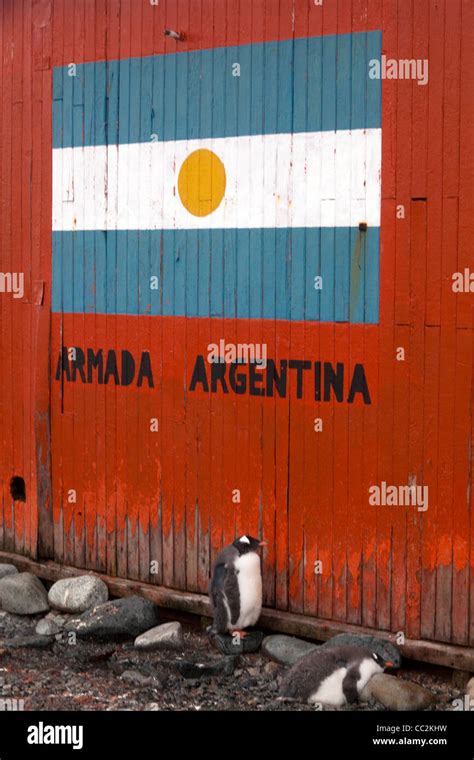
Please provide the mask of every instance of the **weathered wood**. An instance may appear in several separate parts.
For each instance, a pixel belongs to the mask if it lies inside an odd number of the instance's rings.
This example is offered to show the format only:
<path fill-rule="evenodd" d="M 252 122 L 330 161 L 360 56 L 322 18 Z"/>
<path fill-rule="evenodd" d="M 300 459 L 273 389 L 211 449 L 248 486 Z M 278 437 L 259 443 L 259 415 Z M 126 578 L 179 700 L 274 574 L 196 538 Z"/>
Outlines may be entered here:
<path fill-rule="evenodd" d="M 296 614 L 264 608 L 259 622 L 262 627 L 269 630 L 321 641 L 325 641 L 339 633 L 347 633 L 375 635 L 385 640 L 395 643 L 395 636 L 389 632 Z M 201 594 L 191 593 L 97 573 L 107 585 L 111 595 L 121 597 L 139 593 L 161 607 L 206 616 L 211 614 L 209 599 Z M 399 647 L 402 653 L 406 658 L 466 671 L 474 672 L 474 648 L 450 645 L 439 642 L 431 642 L 420 640 L 406 640 L 404 645 Z M 12 562 L 22 571 L 29 571 L 46 580 L 53 581 L 61 578 L 78 576 L 87 571 L 49 561 L 39 562 L 23 556 L 0 551 L 0 562 Z"/>

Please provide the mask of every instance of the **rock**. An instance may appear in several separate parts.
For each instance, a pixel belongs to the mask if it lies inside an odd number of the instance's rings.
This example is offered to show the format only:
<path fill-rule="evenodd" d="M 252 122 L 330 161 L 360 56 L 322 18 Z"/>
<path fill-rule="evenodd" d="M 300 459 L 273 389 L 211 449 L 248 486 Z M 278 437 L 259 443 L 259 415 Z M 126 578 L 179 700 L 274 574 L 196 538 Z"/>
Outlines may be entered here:
<path fill-rule="evenodd" d="M 180 622 L 168 622 L 160 625 L 146 631 L 135 639 L 134 646 L 138 649 L 146 650 L 165 649 L 167 648 L 176 649 L 182 648 L 184 642 L 182 628 Z"/>
<path fill-rule="evenodd" d="M 95 641 L 88 641 L 80 639 L 73 643 L 64 636 L 60 635 L 55 637 L 53 648 L 53 654 L 66 664 L 72 663 L 79 664 L 82 668 L 86 668 L 95 663 L 108 661 L 116 650 L 116 646 L 109 643 L 103 643 Z"/>
<path fill-rule="evenodd" d="M 176 661 L 174 664 L 179 673 L 185 678 L 197 678 L 217 676 L 225 676 L 232 675 L 239 658 L 237 655 L 233 657 L 227 657 L 206 663 L 197 663 L 185 661 Z"/>
<path fill-rule="evenodd" d="M 8 575 L 0 580 L 0 604 L 5 611 L 16 614 L 23 615 L 32 615 L 48 611 L 49 609 L 48 599 L 46 590 L 40 580 L 31 573 L 26 572 Z"/>
<path fill-rule="evenodd" d="M 468 681 L 468 682 L 465 689 L 465 693 L 471 698 L 474 699 L 474 677 Z"/>
<path fill-rule="evenodd" d="M 423 710 L 435 703 L 436 699 L 435 695 L 427 689 L 413 682 L 383 673 L 374 675 L 363 690 L 361 696 L 361 701 L 369 702 L 372 698 L 377 701 L 390 710 L 400 711 L 415 710 Z"/>
<path fill-rule="evenodd" d="M 153 681 L 153 676 L 146 676 L 136 670 L 126 670 L 121 674 L 120 678 L 125 681 L 142 686 L 152 685 Z"/>
<path fill-rule="evenodd" d="M 401 664 L 401 655 L 397 647 L 383 639 L 373 636 L 362 634 L 342 633 L 333 637 L 320 646 L 323 648 L 328 648 L 334 646 L 348 645 L 351 646 L 358 646 L 370 649 L 393 663 L 394 668 L 399 668 Z"/>
<path fill-rule="evenodd" d="M 452 675 L 452 686 L 464 693 L 471 679 L 474 685 L 474 679 L 471 672 L 466 671 L 462 670 L 453 670 Z"/>
<path fill-rule="evenodd" d="M 36 624 L 36 633 L 40 635 L 54 636 L 62 631 L 66 624 L 71 619 L 71 615 L 61 614 L 53 611 L 49 613 Z"/>
<path fill-rule="evenodd" d="M 54 608 L 64 612 L 77 613 L 81 613 L 98 605 L 105 603 L 108 599 L 108 589 L 105 583 L 99 578 L 93 575 L 85 575 L 76 577 L 62 579 L 53 584 L 49 591 L 48 598 L 50 605 Z"/>
<path fill-rule="evenodd" d="M 7 576 L 19 574 L 17 569 L 14 565 L 5 563 L 5 564 L 1 563 L 0 566 L 0 579 L 1 579 Z"/>
<path fill-rule="evenodd" d="M 12 639 L 7 639 L 0 642 L 1 646 L 9 649 L 24 648 L 44 648 L 50 646 L 53 641 L 53 636 L 35 635 L 17 637 Z"/>
<path fill-rule="evenodd" d="M 52 620 L 48 620 L 45 618 L 41 619 L 36 626 L 36 634 L 43 636 L 54 636 L 60 632 L 60 627 Z"/>
<path fill-rule="evenodd" d="M 238 637 L 234 637 L 229 634 L 222 634 L 213 632 L 210 628 L 208 630 L 209 640 L 212 646 L 222 653 L 227 655 L 246 654 L 257 652 L 261 647 L 264 636 L 263 632 L 259 631 L 250 631 L 246 632 L 246 636 L 242 638 Z"/>
<path fill-rule="evenodd" d="M 268 676 L 272 678 L 276 677 L 280 672 L 281 668 L 280 664 L 277 663 L 273 661 L 266 663 L 264 667 L 264 673 Z"/>
<path fill-rule="evenodd" d="M 63 629 L 67 632 L 75 632 L 78 637 L 104 639 L 123 639 L 130 636 L 135 637 L 159 623 L 158 608 L 151 601 L 139 596 L 130 596 L 99 605 L 83 613 L 80 617 L 70 620 Z"/>
<path fill-rule="evenodd" d="M 263 640 L 262 648 L 262 652 L 273 660 L 281 664 L 291 666 L 297 662 L 301 657 L 316 649 L 318 645 L 293 637 L 285 635 L 270 635 Z"/>
<path fill-rule="evenodd" d="M 164 687 L 168 679 L 168 673 L 164 668 L 158 667 L 154 663 L 140 661 L 140 658 L 132 657 L 128 657 L 122 653 L 117 652 L 109 658 L 108 665 L 115 675 L 121 676 L 128 671 L 138 672 L 147 677 L 152 677 L 154 687 Z M 131 654 L 139 654 L 135 652 Z"/>
<path fill-rule="evenodd" d="M 258 678 L 261 674 L 261 672 L 260 668 L 256 667 L 248 667 L 247 669 L 247 673 L 250 677 L 254 678 Z"/>

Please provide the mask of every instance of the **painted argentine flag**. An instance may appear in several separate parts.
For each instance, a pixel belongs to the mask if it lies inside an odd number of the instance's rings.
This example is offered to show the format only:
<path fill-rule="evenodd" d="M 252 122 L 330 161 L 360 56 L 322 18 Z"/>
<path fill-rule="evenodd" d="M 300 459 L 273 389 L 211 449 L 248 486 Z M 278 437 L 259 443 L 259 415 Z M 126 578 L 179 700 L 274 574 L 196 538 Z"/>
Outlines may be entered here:
<path fill-rule="evenodd" d="M 257 44 L 80 65 L 54 69 L 53 107 L 53 311 L 88 313 L 270 319 L 378 323 L 381 172 L 381 81 L 368 78 L 369 60 L 381 57 L 381 37 L 379 31 Z"/>

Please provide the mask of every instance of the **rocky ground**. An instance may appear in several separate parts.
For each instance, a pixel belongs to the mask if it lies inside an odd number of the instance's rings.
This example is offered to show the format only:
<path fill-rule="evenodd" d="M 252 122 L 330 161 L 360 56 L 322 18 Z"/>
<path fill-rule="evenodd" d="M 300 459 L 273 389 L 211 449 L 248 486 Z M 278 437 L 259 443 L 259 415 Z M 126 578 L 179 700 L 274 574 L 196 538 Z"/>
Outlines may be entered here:
<path fill-rule="evenodd" d="M 24 699 L 24 710 L 314 710 L 308 705 L 277 700 L 280 680 L 285 668 L 260 653 L 225 658 L 211 647 L 206 632 L 184 625 L 184 642 L 178 650 L 142 651 L 135 649 L 133 642 L 111 643 L 86 642 L 79 639 L 72 645 L 64 638 L 44 648 L 0 648 L 0 696 Z M 442 710 L 451 709 L 452 699 L 462 696 L 461 691 L 452 687 L 449 670 L 403 667 L 397 678 L 408 679 L 430 689 L 436 696 L 436 703 L 431 709 Z M 39 617 L 27 618 L 0 611 L 0 641 L 34 634 Z M 233 672 L 228 675 L 207 675 L 199 678 L 182 676 L 178 669 L 184 663 L 222 667 L 223 660 L 232 662 Z M 385 709 L 380 703 L 361 705 L 349 709 Z"/>
<path fill-rule="evenodd" d="M 316 709 L 302 702 L 282 701 L 279 697 L 282 678 L 288 668 L 315 647 L 316 643 L 290 637 L 253 632 L 240 644 L 229 636 L 210 638 L 198 618 L 190 615 L 169 621 L 170 612 L 161 610 L 139 595 L 110 601 L 107 587 L 100 579 L 90 576 L 61 580 L 48 588 L 37 578 L 28 573 L 18 573 L 15 567 L 0 564 L 0 709 L 49 710 L 250 710 L 307 711 Z M 358 710 L 412 709 L 453 710 L 453 700 L 463 699 L 467 692 L 474 699 L 474 680 L 471 674 L 446 669 L 415 665 L 402 660 L 396 647 L 378 638 L 343 634 L 321 645 L 322 650 L 339 645 L 366 646 L 399 667 L 390 674 L 381 673 L 372 677 L 362 694 L 365 701 L 343 709 Z M 244 651 L 253 647 L 254 653 Z"/>

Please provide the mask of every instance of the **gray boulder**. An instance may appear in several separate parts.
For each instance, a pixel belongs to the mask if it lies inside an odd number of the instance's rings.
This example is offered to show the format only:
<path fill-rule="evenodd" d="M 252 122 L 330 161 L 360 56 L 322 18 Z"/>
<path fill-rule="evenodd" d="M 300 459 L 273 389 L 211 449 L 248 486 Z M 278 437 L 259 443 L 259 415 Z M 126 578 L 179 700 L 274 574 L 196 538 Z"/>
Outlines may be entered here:
<path fill-rule="evenodd" d="M 10 575 L 18 574 L 18 570 L 17 569 L 14 565 L 6 563 L 5 564 L 1 563 L 0 566 L 0 579 Z"/>
<path fill-rule="evenodd" d="M 298 638 L 284 635 L 271 635 L 264 638 L 262 645 L 262 652 L 273 660 L 281 664 L 291 666 L 295 664 L 300 658 L 317 648 L 317 645 Z"/>
<path fill-rule="evenodd" d="M 54 608 L 64 612 L 77 613 L 81 613 L 98 605 L 104 603 L 108 600 L 108 589 L 105 583 L 99 578 L 93 575 L 85 575 L 76 577 L 62 579 L 53 584 L 49 592 L 48 597 L 50 605 Z"/>
<path fill-rule="evenodd" d="M 123 639 L 131 636 L 135 637 L 159 623 L 158 608 L 151 601 L 139 596 L 131 596 L 113 601 L 109 601 L 83 613 L 80 617 L 74 618 L 67 623 L 64 629 L 67 632 L 74 632 L 78 637 L 85 638 L 108 639 Z"/>
<path fill-rule="evenodd" d="M 386 660 L 392 662 L 395 668 L 399 668 L 401 664 L 401 655 L 397 647 L 383 639 L 373 636 L 362 634 L 342 633 L 333 637 L 320 646 L 327 648 L 334 646 L 357 646 L 370 649 L 370 651 L 378 653 Z"/>
<path fill-rule="evenodd" d="M 399 711 L 405 711 L 412 710 L 417 711 L 426 709 L 435 703 L 436 699 L 435 695 L 427 689 L 413 682 L 383 673 L 379 674 L 373 676 L 363 690 L 361 696 L 361 701 L 369 702 L 373 700 L 377 701 L 390 710 Z"/>
<path fill-rule="evenodd" d="M 45 588 L 39 579 L 31 573 L 25 572 L 5 576 L 0 581 L 0 605 L 5 611 L 16 614 L 23 615 L 32 615 L 48 611 L 49 607 L 47 593 Z"/>
<path fill-rule="evenodd" d="M 179 622 L 167 622 L 144 632 L 135 639 L 134 646 L 138 649 L 146 650 L 167 649 L 165 648 L 175 649 L 182 648 L 184 641 L 182 627 Z"/>

